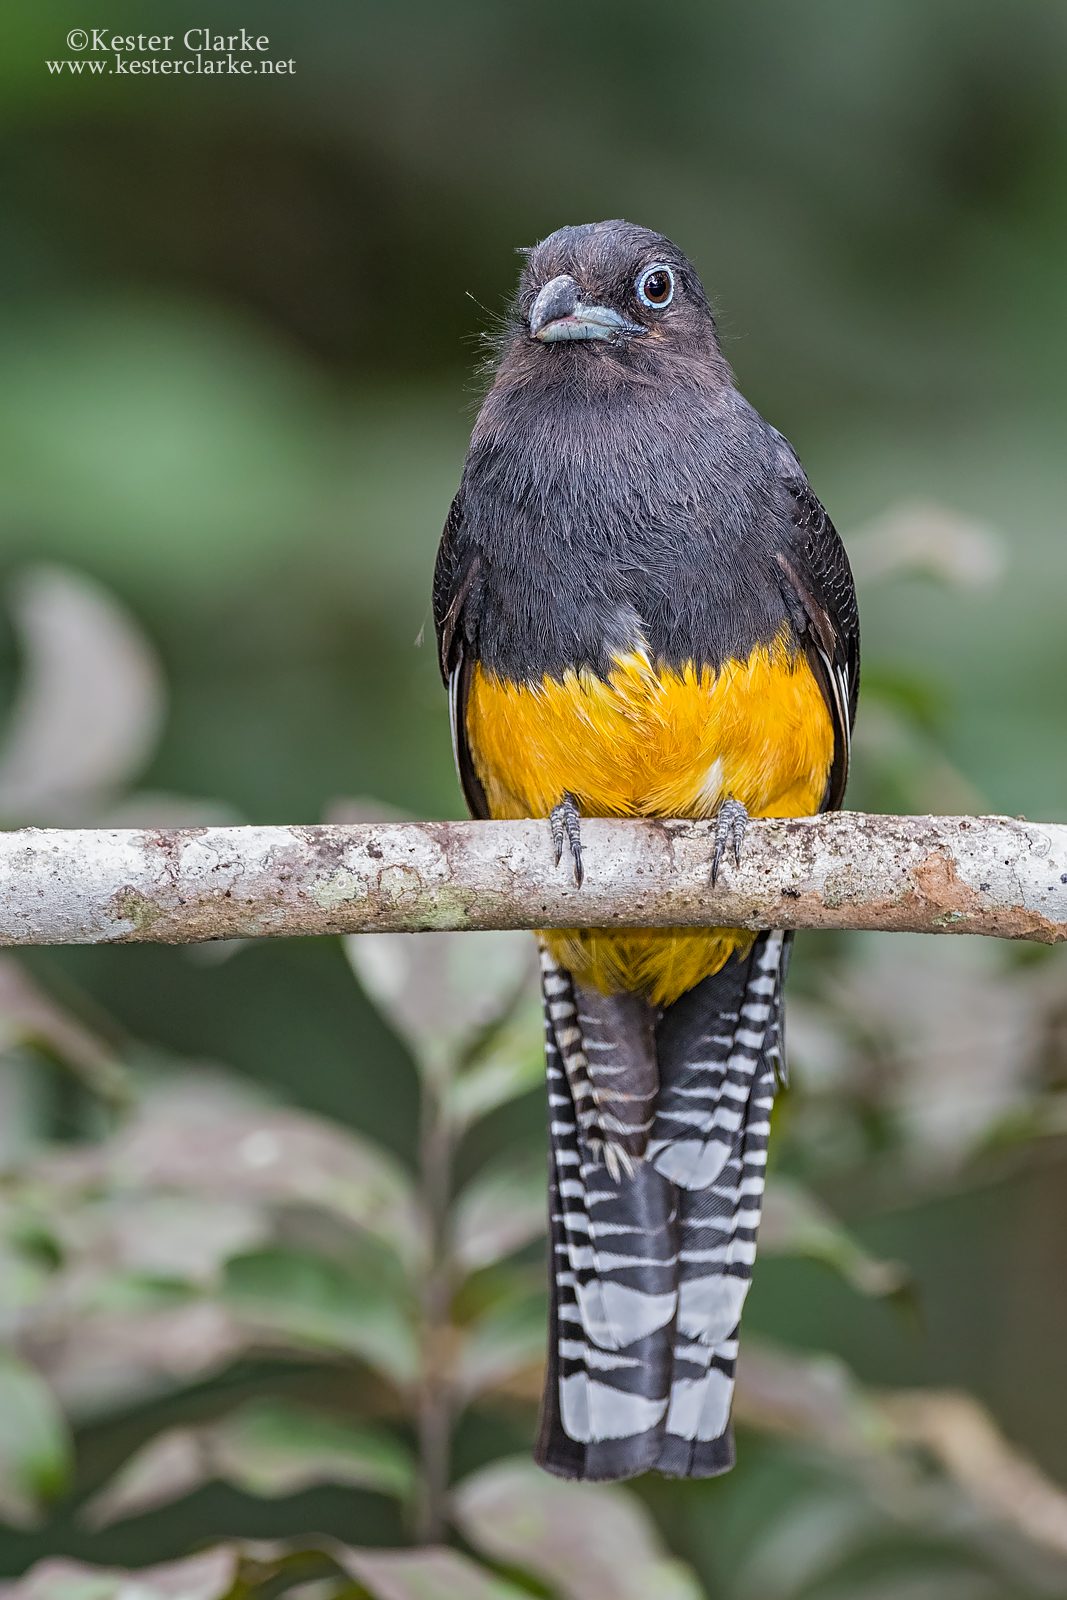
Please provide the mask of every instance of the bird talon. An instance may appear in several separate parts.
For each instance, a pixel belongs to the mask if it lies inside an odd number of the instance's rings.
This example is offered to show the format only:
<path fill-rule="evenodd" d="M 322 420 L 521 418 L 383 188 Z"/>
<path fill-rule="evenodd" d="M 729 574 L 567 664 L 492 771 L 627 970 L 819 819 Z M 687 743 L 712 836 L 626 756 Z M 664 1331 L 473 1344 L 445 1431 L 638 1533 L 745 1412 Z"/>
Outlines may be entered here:
<path fill-rule="evenodd" d="M 620 1183 L 624 1175 L 629 1179 L 633 1179 L 635 1172 L 635 1161 L 628 1151 L 621 1146 L 605 1140 L 600 1147 L 600 1153 L 604 1166 L 615 1183 Z"/>
<path fill-rule="evenodd" d="M 560 865 L 565 841 L 570 847 L 572 857 L 575 885 L 581 887 L 584 875 L 579 808 L 574 796 L 568 792 L 552 809 L 550 815 L 550 824 L 555 853 L 555 866 Z"/>
<path fill-rule="evenodd" d="M 732 847 L 735 863 L 740 866 L 741 852 L 749 820 L 749 814 L 743 804 L 731 798 L 727 798 L 721 803 L 716 818 L 715 846 L 711 871 L 711 886 L 716 885 L 723 854 L 728 844 Z"/>

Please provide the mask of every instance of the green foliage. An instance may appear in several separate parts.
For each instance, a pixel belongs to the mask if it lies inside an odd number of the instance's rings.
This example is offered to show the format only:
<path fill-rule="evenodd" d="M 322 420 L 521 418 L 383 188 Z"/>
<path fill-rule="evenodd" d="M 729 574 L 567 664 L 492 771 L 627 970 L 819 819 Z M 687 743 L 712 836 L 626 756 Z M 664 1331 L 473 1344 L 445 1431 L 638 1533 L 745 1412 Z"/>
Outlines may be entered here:
<path fill-rule="evenodd" d="M 226 1548 L 192 1562 L 189 1581 L 214 1584 L 205 1600 L 316 1580 L 341 1597 L 548 1594 L 567 1600 L 703 1594 L 690 1568 L 667 1556 L 633 1490 L 557 1484 L 523 1461 L 494 1461 L 449 1488 L 449 1440 L 470 1416 L 526 1416 L 539 1388 L 545 1336 L 544 1159 L 522 1145 L 492 1153 L 480 1131 L 526 1101 L 543 1072 L 532 941 L 522 935 L 369 935 L 344 941 L 350 967 L 416 1062 L 422 1103 L 416 1172 L 364 1135 L 274 1101 L 222 1069 L 121 1054 L 42 991 L 12 956 L 0 964 L 0 1020 L 9 1084 L 66 1071 L 97 1107 L 79 1139 L 43 1144 L 26 1118 L 0 1184 L 1 1292 L 14 1335 L 0 1362 L 0 1515 L 29 1528 L 71 1490 L 71 1425 L 201 1393 L 199 1417 L 143 1428 L 77 1513 L 98 1538 L 218 1484 L 278 1504 L 325 1484 L 395 1500 L 422 1542 L 410 1555 L 312 1543 Z M 863 1298 L 899 1303 L 917 1294 L 907 1267 L 881 1257 L 841 1221 L 818 1184 L 828 1177 L 874 1197 L 951 1191 L 988 1149 L 1020 1148 L 1063 1125 L 1057 1047 L 1064 963 L 1005 961 L 992 945 L 869 936 L 810 973 L 790 1018 L 794 1086 L 776 1114 L 775 1163 L 769 1179 L 760 1256 L 820 1262 Z M 986 1411 L 964 1394 L 866 1389 L 839 1358 L 797 1354 L 760 1340 L 753 1326 L 742 1349 L 735 1406 L 739 1425 L 780 1441 L 777 1452 L 707 1491 L 711 1520 L 780 1479 L 786 1487 L 718 1574 L 724 1596 L 820 1597 L 865 1561 L 988 1591 L 1053 1592 L 1067 1568 L 1067 1498 L 1004 1440 Z M 36 646 L 47 658 L 62 619 L 73 617 L 104 677 L 122 675 L 113 639 L 137 636 L 115 604 L 52 575 L 37 589 Z M 65 666 L 51 695 L 16 721 L 28 791 L 69 795 L 76 754 L 44 736 L 75 675 Z M 317 1379 L 306 1400 L 255 1383 L 235 1404 L 214 1378 L 263 1356 Z M 52 1563 L 26 1577 L 28 1593 L 118 1581 Z M 452 1526 L 491 1568 L 439 1543 Z M 138 696 L 126 696 L 128 722 L 143 714 Z M 681 1540 L 706 1569 L 699 1540 Z M 817 1463 L 814 1481 L 789 1464 Z"/>
<path fill-rule="evenodd" d="M 459 1554 L 430 1546 L 411 1556 L 315 1546 L 228 1551 L 215 1600 L 239 1582 L 252 1589 L 305 1578 L 309 1560 L 343 1571 L 369 1595 L 518 1595 L 515 1580 L 566 1600 L 702 1594 L 690 1569 L 667 1557 L 631 1490 L 557 1484 L 523 1460 L 487 1465 L 452 1489 L 450 1500 L 389 1417 L 407 1414 L 417 1435 L 430 1395 L 456 1420 L 466 1406 L 524 1407 L 538 1385 L 546 1315 L 543 1266 L 523 1266 L 523 1253 L 544 1233 L 542 1166 L 505 1157 L 478 1170 L 453 1196 L 444 1228 L 423 1210 L 443 1184 L 472 1111 L 455 1118 L 451 1086 L 491 1064 L 501 1085 L 521 1027 L 534 1021 L 518 994 L 531 979 L 526 950 L 509 937 L 477 953 L 485 984 L 464 990 L 464 935 L 419 935 L 350 952 L 422 1059 L 426 1094 L 420 1184 L 368 1140 L 261 1099 L 222 1073 L 176 1067 L 133 1077 L 137 1099 L 105 1141 L 27 1153 L 6 1177 L 6 1235 L 25 1357 L 9 1355 L 0 1369 L 5 1418 L 2 1505 L 8 1520 L 31 1522 L 70 1481 L 66 1406 L 74 1416 L 126 1404 L 134 1392 L 170 1392 L 253 1349 L 323 1366 L 324 1378 L 367 1369 L 382 1383 L 375 1422 L 264 1394 L 146 1438 L 81 1509 L 82 1523 L 98 1532 L 160 1509 L 215 1481 L 273 1500 L 328 1482 L 384 1495 L 453 1520 L 469 1545 L 511 1577 L 497 1578 Z M 738 1556 L 724 1594 L 821 1597 L 862 1557 L 884 1547 L 911 1572 L 940 1563 L 953 1584 L 978 1571 L 991 1596 L 1008 1572 L 1020 1593 L 1067 1554 L 1058 1530 L 1067 1498 L 1010 1448 L 982 1408 L 963 1395 L 865 1390 L 841 1361 L 780 1351 L 748 1336 L 741 1352 L 736 1409 L 739 1424 L 782 1439 L 779 1472 L 798 1449 L 819 1464 L 817 1484 L 798 1482 Z M 769 1183 L 763 1253 L 811 1257 L 830 1265 L 864 1296 L 894 1296 L 906 1281 L 902 1268 L 867 1251 L 810 1188 L 778 1169 Z M 823 1070 L 835 1060 L 834 1100 L 842 1108 L 865 1078 L 856 1019 L 865 1017 L 884 1063 L 894 1044 L 876 1019 L 881 988 L 861 961 L 832 979 L 820 1018 Z M 808 1065 L 813 1029 L 802 1002 L 793 1061 L 800 1078 L 778 1137 L 778 1167 L 811 1163 L 809 1120 L 826 1091 Z M 1004 966 L 1001 985 L 1022 985 L 1028 1005 L 1052 969 Z M 68 1568 L 45 1566 L 26 1578 L 31 1596 L 72 1578 Z M 179 1376 L 172 1356 L 175 1322 L 199 1347 Z M 902 1123 L 898 1135 L 921 1158 L 931 1131 Z M 954 975 L 961 1008 L 976 1003 L 966 962 Z M 748 1493 L 744 1467 L 737 1487 L 717 1487 L 710 1509 Z M 125 1360 L 122 1372 L 91 1356 L 94 1342 Z M 445 1026 L 434 1034 L 433 994 L 448 997 Z M 64 1322 L 81 1349 L 54 1343 Z"/>
<path fill-rule="evenodd" d="M 98 1529 L 168 1503 L 217 1478 L 254 1495 L 273 1498 L 297 1493 L 311 1484 L 325 1481 L 371 1489 L 409 1502 L 415 1489 L 415 1461 L 402 1443 L 386 1430 L 348 1425 L 302 1407 L 276 1400 L 253 1400 L 201 1428 L 167 1429 L 138 1450 L 81 1512 L 84 1521 Z"/>
<path fill-rule="evenodd" d="M 9 1349 L 0 1352 L 0 1416 L 3 1420 L 0 1442 L 0 1516 L 15 1523 L 32 1522 L 47 1502 L 54 1499 L 68 1487 L 71 1469 L 71 1442 L 69 1428 L 53 1393 L 36 1369 Z"/>
<path fill-rule="evenodd" d="M 411 1323 L 394 1296 L 369 1275 L 362 1276 L 303 1251 L 275 1249 L 230 1261 L 223 1293 L 224 1301 L 268 1342 L 279 1341 L 360 1356 L 384 1376 L 401 1385 L 412 1382 L 418 1370 L 418 1354 Z"/>

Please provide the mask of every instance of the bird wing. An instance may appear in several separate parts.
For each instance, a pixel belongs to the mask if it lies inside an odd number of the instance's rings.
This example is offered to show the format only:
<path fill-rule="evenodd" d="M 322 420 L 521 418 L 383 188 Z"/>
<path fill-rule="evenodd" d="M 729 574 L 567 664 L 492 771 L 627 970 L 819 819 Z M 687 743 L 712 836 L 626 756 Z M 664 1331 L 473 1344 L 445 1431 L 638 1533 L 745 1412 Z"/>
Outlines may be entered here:
<path fill-rule="evenodd" d="M 834 723 L 835 751 L 822 810 L 837 809 L 842 805 L 849 770 L 852 732 L 859 688 L 860 668 L 858 609 L 851 570 L 845 549 L 826 511 L 811 488 L 796 455 L 784 437 L 771 430 L 778 446 L 780 478 L 789 509 L 789 529 L 777 554 L 780 584 L 796 631 L 831 714 Z"/>
<path fill-rule="evenodd" d="M 471 550 L 464 537 L 462 499 L 458 493 L 450 507 L 437 557 L 433 586 L 433 606 L 441 672 L 449 693 L 449 709 L 453 751 L 459 781 L 472 817 L 486 819 L 490 815 L 484 788 L 475 770 L 467 731 L 466 710 L 476 658 L 472 647 L 477 604 L 480 557 Z"/>

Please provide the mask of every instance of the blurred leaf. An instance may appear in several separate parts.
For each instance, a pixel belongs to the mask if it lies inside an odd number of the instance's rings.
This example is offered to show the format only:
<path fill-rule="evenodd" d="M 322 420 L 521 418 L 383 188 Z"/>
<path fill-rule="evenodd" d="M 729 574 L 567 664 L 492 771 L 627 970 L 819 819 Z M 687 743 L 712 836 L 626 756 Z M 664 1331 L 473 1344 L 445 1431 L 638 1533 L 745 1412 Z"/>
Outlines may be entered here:
<path fill-rule="evenodd" d="M 919 573 L 962 588 L 981 588 L 997 583 L 1008 565 L 1003 539 L 992 529 L 946 507 L 922 503 L 902 503 L 848 538 L 849 557 L 857 580 L 861 583 Z"/>
<path fill-rule="evenodd" d="M 856 1067 L 855 1055 L 845 1019 L 826 1005 L 821 1005 L 802 995 L 791 995 L 789 999 L 786 1037 L 791 1085 L 798 1091 L 798 1098 L 847 1090 Z"/>
<path fill-rule="evenodd" d="M 347 1425 L 288 1402 L 265 1399 L 251 1402 L 218 1421 L 198 1428 L 174 1428 L 157 1435 L 136 1452 L 82 1511 L 82 1520 L 96 1530 L 178 1500 L 215 1478 L 253 1495 L 273 1498 L 297 1493 L 317 1483 L 336 1483 L 374 1490 L 404 1500 L 410 1497 L 415 1481 L 415 1465 L 410 1452 L 390 1433 Z"/>
<path fill-rule="evenodd" d="M 68 1427 L 46 1381 L 36 1370 L 9 1350 L 0 1352 L 0 1517 L 19 1526 L 31 1526 L 39 1519 L 43 1502 L 54 1498 L 66 1488 L 72 1466 L 72 1447 Z"/>
<path fill-rule="evenodd" d="M 873 1504 L 860 1485 L 838 1484 L 814 1487 L 790 1499 L 780 1511 L 773 1507 L 761 1523 L 759 1534 L 741 1563 L 731 1590 L 737 1600 L 796 1600 L 801 1596 L 829 1600 L 835 1593 L 859 1600 L 864 1588 L 840 1587 L 839 1567 L 848 1558 L 859 1554 L 879 1537 L 896 1531 L 886 1511 Z M 940 1600 L 944 1592 L 940 1586 L 924 1590 L 922 1574 L 913 1600 Z M 943 1600 L 993 1600 L 996 1593 L 958 1594 L 951 1588 Z M 870 1600 L 880 1600 L 886 1575 L 879 1570 L 867 1594 Z M 943 1583 L 949 1574 L 935 1568 L 937 1578 Z M 899 1598 L 906 1600 L 908 1589 Z"/>
<path fill-rule="evenodd" d="M 925 1446 L 935 1456 L 952 1479 L 967 1491 L 982 1513 L 1013 1527 L 1040 1545 L 1067 1556 L 1067 1493 L 1006 1439 L 987 1410 L 971 1396 L 960 1392 L 915 1390 L 890 1393 L 881 1398 L 881 1408 L 900 1444 Z"/>
<path fill-rule="evenodd" d="M 3 1044 L 4 1024 L 0 1010 L 0 1174 L 27 1155 L 38 1142 L 41 1125 L 45 1115 L 40 1096 L 40 1062 L 34 1051 Z M 4 1277 L 0 1271 L 0 1285 Z"/>
<path fill-rule="evenodd" d="M 334 1552 L 336 1558 L 350 1574 L 364 1584 L 375 1600 L 529 1600 L 526 1592 L 488 1571 L 460 1552 L 442 1547 L 430 1547 L 412 1551 L 339 1549 Z"/>
<path fill-rule="evenodd" d="M 523 1600 L 527 1592 L 500 1578 L 460 1552 L 439 1546 L 415 1550 L 365 1550 L 343 1546 L 330 1539 L 224 1544 L 183 1560 L 133 1571 L 92 1566 L 63 1558 L 50 1558 L 36 1564 L 22 1579 L 0 1586 L 1 1600 L 225 1600 L 226 1596 L 254 1594 L 265 1585 L 269 1594 L 292 1592 L 313 1574 L 341 1570 L 349 1579 L 342 1592 L 352 1600 L 518 1600 Z"/>
<path fill-rule="evenodd" d="M 532 996 L 528 1002 L 521 1005 L 500 1032 L 485 1055 L 456 1076 L 447 1088 L 446 1108 L 456 1130 L 461 1131 L 500 1106 L 542 1086 L 545 1080 L 543 1027 L 539 997 Z"/>
<path fill-rule="evenodd" d="M 249 324 L 195 304 L 137 295 L 127 285 L 120 293 L 46 301 L 0 326 L 4 382 L 0 391 L 0 464 L 7 500 L 28 526 L 48 530 L 49 546 L 101 564 L 141 589 L 153 582 L 172 608 L 196 593 L 216 595 L 221 584 L 247 585 L 249 572 L 297 528 L 315 527 L 331 480 L 329 443 L 334 437 L 314 374 L 275 341 L 256 335 Z"/>
<path fill-rule="evenodd" d="M 248 820 L 236 806 L 224 800 L 154 790 L 137 790 L 123 796 L 104 810 L 95 821 L 97 826 L 112 828 L 160 829 L 237 826 Z M 248 941 L 235 940 L 226 942 L 240 946 Z"/>
<path fill-rule="evenodd" d="M 739 1351 L 734 1401 L 734 1417 L 736 1422 L 785 1437 L 811 1440 L 831 1452 L 855 1460 L 889 1448 L 893 1434 L 875 1399 L 863 1390 L 846 1364 L 834 1356 L 799 1353 L 746 1337 Z"/>
<path fill-rule="evenodd" d="M 939 746 L 915 720 L 909 707 L 905 713 L 892 699 L 873 696 L 860 702 L 853 743 L 862 795 L 869 793 L 878 800 L 878 809 L 936 815 L 979 814 L 989 809 L 975 784 L 951 762 Z"/>
<path fill-rule="evenodd" d="M 25 569 L 12 589 L 13 614 L 24 657 L 19 692 L 0 755 L 0 814 L 11 821 L 85 826 L 103 800 L 128 783 L 147 763 L 158 739 L 164 714 L 165 688 L 155 653 L 136 621 L 110 592 L 85 575 L 54 565 Z"/>
<path fill-rule="evenodd" d="M 547 1227 L 547 1179 L 543 1161 L 531 1166 L 513 1161 L 495 1165 L 479 1174 L 468 1183 L 455 1201 L 452 1222 L 454 1250 L 461 1265 L 469 1272 L 478 1271 L 504 1259 L 544 1233 Z"/>
<path fill-rule="evenodd" d="M 212 1286 L 226 1260 L 265 1242 L 270 1230 L 261 1209 L 245 1202 L 215 1199 L 194 1194 L 140 1194 L 128 1197 L 122 1195 L 101 1208 L 119 1266 L 128 1272 L 161 1279 L 170 1278 L 204 1286 Z"/>
<path fill-rule="evenodd" d="M 32 1323 L 24 1329 L 22 1337 L 68 1414 L 85 1421 L 117 1408 L 122 1409 L 220 1371 L 253 1342 L 253 1334 L 226 1308 L 209 1300 L 195 1299 L 181 1305 L 89 1314 L 81 1306 L 45 1305 L 39 1330 Z"/>
<path fill-rule="evenodd" d="M 394 1297 L 382 1283 L 358 1279 L 339 1265 L 306 1253 L 276 1249 L 236 1258 L 228 1264 L 224 1301 L 239 1317 L 264 1335 L 305 1347 L 309 1345 L 358 1356 L 395 1383 L 405 1387 L 417 1379 L 420 1363 L 418 1344 L 412 1326 Z"/>
<path fill-rule="evenodd" d="M 543 1365 L 545 1355 L 548 1305 L 544 1287 L 530 1288 L 519 1279 L 511 1293 L 505 1294 L 485 1312 L 466 1327 L 459 1357 L 457 1377 L 462 1392 L 472 1396 L 505 1384 L 519 1372 Z"/>
<path fill-rule="evenodd" d="M 666 1556 L 648 1511 L 633 1494 L 616 1486 L 561 1482 L 544 1473 L 526 1459 L 498 1462 L 469 1476 L 452 1492 L 456 1520 L 467 1540 L 491 1558 L 524 1569 L 553 1586 L 565 1600 L 701 1600 L 703 1591 L 688 1566 Z"/>
<path fill-rule="evenodd" d="M 348 1575 L 342 1591 L 350 1600 L 494 1600 L 523 1600 L 528 1593 L 501 1579 L 458 1551 L 435 1546 L 414 1550 L 353 1549 L 325 1537 L 308 1541 L 226 1543 L 180 1561 L 134 1570 L 96 1567 L 63 1558 L 50 1558 L 36 1564 L 23 1578 L 0 1586 L 1 1600 L 224 1600 L 228 1596 L 254 1595 L 265 1586 L 267 1594 L 296 1593 L 311 1579 L 332 1571 Z"/>
<path fill-rule="evenodd" d="M 798 1183 L 785 1177 L 777 1176 L 767 1179 L 759 1241 L 761 1254 L 805 1256 L 822 1261 L 836 1270 L 855 1288 L 865 1295 L 882 1296 L 895 1293 L 907 1283 L 907 1270 L 901 1263 L 881 1261 L 869 1255 L 815 1195 Z"/>
<path fill-rule="evenodd" d="M 863 689 L 865 698 L 882 700 L 907 717 L 926 733 L 933 733 L 941 730 L 946 719 L 946 708 L 944 696 L 933 683 L 915 673 L 877 663 L 869 667 L 864 666 Z"/>
<path fill-rule="evenodd" d="M 425 1236 L 411 1179 L 397 1160 L 370 1140 L 307 1113 L 235 1103 L 222 1086 L 216 1090 L 207 1075 L 188 1074 L 146 1095 L 133 1123 L 116 1142 L 112 1167 L 117 1180 L 131 1186 L 195 1191 L 198 1195 L 277 1203 L 300 1203 L 329 1209 L 353 1226 L 365 1230 L 392 1247 L 412 1271 L 424 1262 Z"/>
<path fill-rule="evenodd" d="M 402 1499 L 410 1498 L 415 1482 L 415 1463 L 410 1451 L 388 1431 L 352 1426 L 284 1401 L 262 1400 L 248 1404 L 205 1431 L 209 1456 L 216 1475 L 251 1494 L 275 1497 L 296 1493 L 312 1484 L 330 1482 L 370 1489 Z"/>
<path fill-rule="evenodd" d="M 878 1096 L 892 1117 L 910 1164 L 943 1182 L 1006 1116 L 1032 1099 L 1032 1065 L 1040 1047 L 1049 994 L 1062 992 L 1062 974 L 1051 965 L 1048 976 L 1009 967 L 995 940 L 938 939 L 899 933 L 867 933 L 851 941 L 852 959 L 830 972 L 824 986 L 828 1000 L 866 1045 L 867 1062 L 876 1064 Z"/>
<path fill-rule="evenodd" d="M 52 1275 L 52 1267 L 36 1257 L 35 1242 L 18 1228 L 24 1220 L 14 1208 L 12 1213 L 3 1217 L 3 1222 L 11 1226 L 16 1236 L 0 1243 L 0 1326 L 11 1326 L 14 1313 L 24 1313 L 46 1295 Z"/>
<path fill-rule="evenodd" d="M 82 1508 L 78 1519 L 95 1531 L 148 1512 L 186 1496 L 210 1480 L 212 1474 L 209 1459 L 203 1446 L 201 1430 L 193 1428 L 172 1428 L 154 1437 L 133 1454 L 102 1488 Z"/>
<path fill-rule="evenodd" d="M 747 1593 L 788 1596 L 806 1589 L 801 1549 L 807 1549 L 814 1569 L 842 1556 L 856 1539 L 863 1540 L 885 1515 L 926 1535 L 937 1533 L 953 1538 L 968 1529 L 977 1549 L 998 1555 L 994 1534 L 999 1529 L 1015 1538 L 1015 1548 L 1000 1546 L 999 1557 L 1010 1570 L 1029 1573 L 1054 1560 L 1054 1593 L 1067 1581 L 1067 1493 L 1003 1436 L 990 1414 L 972 1396 L 949 1391 L 879 1391 L 861 1386 L 843 1362 L 831 1356 L 809 1356 L 745 1339 L 739 1357 L 734 1407 L 735 1421 L 786 1438 L 807 1441 L 845 1465 L 849 1487 L 813 1508 L 801 1501 L 778 1526 L 763 1527 Z M 942 1471 L 936 1476 L 915 1459 L 916 1446 L 932 1456 Z M 785 1559 L 792 1538 L 794 1567 Z"/>
<path fill-rule="evenodd" d="M 444 1082 L 486 1033 L 507 1019 L 536 970 L 535 946 L 527 934 L 506 932 L 466 933 L 354 934 L 344 939 L 347 956 L 363 988 L 411 1050 L 423 1071 Z"/>
<path fill-rule="evenodd" d="M 36 982 L 15 955 L 0 953 L 0 1051 L 18 1044 L 42 1049 L 69 1067 L 95 1093 L 107 1103 L 122 1109 L 132 1103 L 134 1096 L 132 1081 L 127 1071 L 104 1040 L 54 1002 Z"/>
<path fill-rule="evenodd" d="M 385 822 L 404 822 L 420 820 L 413 814 L 372 795 L 337 796 L 327 802 L 322 809 L 322 823 L 336 825 L 346 825 Z"/>
<path fill-rule="evenodd" d="M 23 1578 L 2 1587 L 3 1600 L 208 1600 L 223 1600 L 233 1587 L 237 1573 L 238 1553 L 233 1547 L 223 1545 L 178 1561 L 132 1571 L 122 1569 L 97 1567 L 65 1558 L 47 1558 L 35 1564 Z"/>

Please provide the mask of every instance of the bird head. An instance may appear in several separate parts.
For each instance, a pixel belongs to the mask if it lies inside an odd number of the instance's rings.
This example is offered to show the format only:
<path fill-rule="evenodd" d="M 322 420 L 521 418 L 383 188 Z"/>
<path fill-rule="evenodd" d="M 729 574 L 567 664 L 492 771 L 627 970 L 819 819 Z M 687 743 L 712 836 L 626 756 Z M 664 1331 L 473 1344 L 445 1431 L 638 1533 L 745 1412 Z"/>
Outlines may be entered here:
<path fill-rule="evenodd" d="M 719 356 L 711 308 L 695 270 L 679 249 L 664 235 L 616 220 L 558 229 L 529 252 L 515 301 L 514 339 L 550 361 L 570 348 L 572 360 L 613 355 L 640 369 L 654 367 L 671 356 Z"/>

